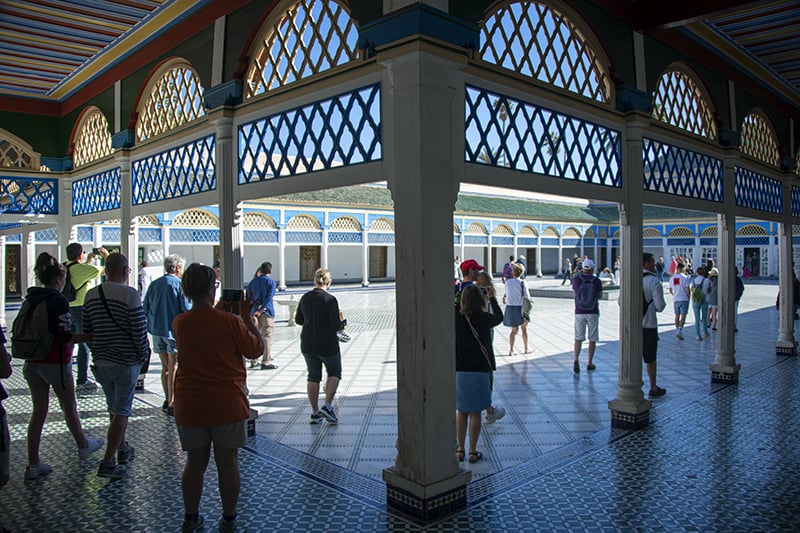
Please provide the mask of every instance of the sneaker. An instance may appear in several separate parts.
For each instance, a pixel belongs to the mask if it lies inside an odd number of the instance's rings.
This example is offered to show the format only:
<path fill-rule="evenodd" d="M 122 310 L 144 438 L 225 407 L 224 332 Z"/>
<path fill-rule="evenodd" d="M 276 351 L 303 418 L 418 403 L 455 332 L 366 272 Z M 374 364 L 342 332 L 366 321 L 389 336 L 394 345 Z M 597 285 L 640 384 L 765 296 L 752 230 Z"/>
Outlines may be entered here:
<path fill-rule="evenodd" d="M 667 393 L 666 389 L 659 387 L 654 388 L 656 389 L 651 389 L 649 392 L 649 397 L 651 398 L 663 396 Z"/>
<path fill-rule="evenodd" d="M 79 450 L 79 458 L 83 460 L 89 457 L 103 446 L 104 442 L 104 439 L 100 438 L 97 439 L 87 438 L 87 447 Z"/>
<path fill-rule="evenodd" d="M 318 410 L 318 411 L 312 414 L 310 418 L 310 424 L 314 425 L 319 424 L 321 424 L 324 420 L 324 416 L 320 413 L 322 412 Z"/>
<path fill-rule="evenodd" d="M 218 527 L 218 531 L 224 533 L 234 533 L 237 531 L 236 520 L 229 521 L 222 518 L 219 523 Z"/>
<path fill-rule="evenodd" d="M 502 407 L 494 407 L 493 412 L 491 413 L 487 412 L 486 417 L 486 424 L 492 424 L 497 421 L 503 418 L 506 414 L 506 410 Z"/>
<path fill-rule="evenodd" d="M 76 383 L 76 391 L 82 391 L 87 392 L 96 391 L 98 387 L 96 383 L 88 379 L 84 382 L 80 383 Z"/>
<path fill-rule="evenodd" d="M 52 471 L 52 467 L 49 465 L 43 463 L 39 463 L 35 465 L 27 465 L 25 472 L 25 481 L 34 480 L 42 476 L 50 474 Z"/>
<path fill-rule="evenodd" d="M 174 417 L 174 407 L 172 406 L 170 406 L 167 408 L 166 415 L 169 417 Z"/>
<path fill-rule="evenodd" d="M 345 343 L 349 342 L 351 339 L 350 335 L 344 330 L 339 330 L 341 331 L 337 331 L 337 335 L 340 342 Z"/>
<path fill-rule="evenodd" d="M 703 339 L 703 337 L 699 336 L 697 336 L 697 340 L 700 341 L 704 340 Z"/>
<path fill-rule="evenodd" d="M 319 412 L 329 423 L 334 424 L 338 424 L 338 419 L 332 408 L 328 408 L 327 406 L 323 406 Z"/>
<path fill-rule="evenodd" d="M 185 519 L 183 520 L 181 532 L 184 533 L 192 533 L 198 530 L 203 526 L 204 522 L 204 518 L 199 514 L 196 520 L 189 520 Z"/>
<path fill-rule="evenodd" d="M 676 334 L 676 337 L 680 340 L 684 340 L 684 336 L 683 336 L 682 332 L 678 331 Z"/>
<path fill-rule="evenodd" d="M 126 447 L 118 449 L 117 456 L 117 460 L 118 464 L 123 465 L 129 463 L 133 459 L 135 454 L 135 450 L 133 446 L 130 446 L 125 440 L 124 446 Z"/>
<path fill-rule="evenodd" d="M 167 413 L 167 412 L 169 405 L 167 401 L 165 400 L 162 405 L 161 410 L 162 408 L 162 412 Z"/>
<path fill-rule="evenodd" d="M 596 369 L 596 365 L 592 363 L 588 363 L 590 364 L 587 364 L 587 371 L 593 371 Z"/>
<path fill-rule="evenodd" d="M 573 364 L 573 370 L 575 374 L 576 374 L 580 373 L 580 368 L 579 361 L 575 360 Z"/>
<path fill-rule="evenodd" d="M 125 467 L 120 465 L 114 464 L 108 465 L 101 461 L 98 468 L 97 475 L 98 477 L 110 479 L 115 480 L 121 479 L 125 475 L 126 471 Z"/>

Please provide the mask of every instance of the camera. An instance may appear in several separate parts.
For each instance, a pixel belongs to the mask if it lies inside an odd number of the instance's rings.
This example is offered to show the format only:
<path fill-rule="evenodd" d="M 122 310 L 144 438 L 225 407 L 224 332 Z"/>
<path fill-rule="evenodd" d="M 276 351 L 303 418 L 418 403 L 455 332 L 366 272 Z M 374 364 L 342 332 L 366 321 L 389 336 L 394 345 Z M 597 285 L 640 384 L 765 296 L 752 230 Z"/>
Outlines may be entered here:
<path fill-rule="evenodd" d="M 228 302 L 241 302 L 243 295 L 243 291 L 239 289 L 223 289 L 222 294 L 222 300 Z"/>
<path fill-rule="evenodd" d="M 93 248 L 92 249 L 92 254 L 97 255 L 99 255 L 99 248 L 95 248 L 97 247 Z"/>

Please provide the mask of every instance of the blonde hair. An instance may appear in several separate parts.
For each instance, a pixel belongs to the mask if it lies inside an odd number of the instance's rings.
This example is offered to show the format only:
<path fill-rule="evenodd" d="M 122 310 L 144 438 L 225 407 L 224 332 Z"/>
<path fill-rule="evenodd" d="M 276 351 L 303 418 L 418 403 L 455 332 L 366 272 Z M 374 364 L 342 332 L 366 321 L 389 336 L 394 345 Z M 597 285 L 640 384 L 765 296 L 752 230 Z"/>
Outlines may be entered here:
<path fill-rule="evenodd" d="M 515 278 L 521 276 L 524 272 L 524 267 L 519 263 L 514 263 L 512 267 L 512 273 Z"/>
<path fill-rule="evenodd" d="M 323 268 L 319 268 L 321 269 L 316 270 L 314 277 L 314 283 L 319 286 L 322 287 L 330 284 L 332 280 L 332 276 L 328 270 Z"/>

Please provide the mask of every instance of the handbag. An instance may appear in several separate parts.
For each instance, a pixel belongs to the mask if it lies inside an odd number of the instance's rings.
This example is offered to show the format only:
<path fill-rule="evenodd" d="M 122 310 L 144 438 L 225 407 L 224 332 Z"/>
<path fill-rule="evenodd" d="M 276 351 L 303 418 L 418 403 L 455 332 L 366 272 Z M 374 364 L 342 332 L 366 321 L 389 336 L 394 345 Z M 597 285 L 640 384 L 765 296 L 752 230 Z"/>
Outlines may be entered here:
<path fill-rule="evenodd" d="M 478 343 L 483 354 L 489 367 L 491 373 L 492 368 L 492 364 L 488 352 L 481 341 L 478 334 L 467 315 L 463 315 L 469 326 L 475 338 Z"/>
<path fill-rule="evenodd" d="M 531 297 L 526 294 L 527 290 L 524 286 L 524 282 L 521 282 L 522 302 L 522 309 L 523 313 L 529 314 L 531 312 L 533 305 L 533 301 Z"/>

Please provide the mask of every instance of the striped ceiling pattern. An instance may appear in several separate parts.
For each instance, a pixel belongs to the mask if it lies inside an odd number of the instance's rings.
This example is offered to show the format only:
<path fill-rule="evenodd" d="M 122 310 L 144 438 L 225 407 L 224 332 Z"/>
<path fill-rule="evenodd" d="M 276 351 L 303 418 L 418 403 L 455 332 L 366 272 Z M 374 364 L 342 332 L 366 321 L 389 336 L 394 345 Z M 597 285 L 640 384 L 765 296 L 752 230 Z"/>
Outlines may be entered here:
<path fill-rule="evenodd" d="M 761 62 L 790 85 L 800 94 L 800 0 L 783 0 L 756 4 L 734 12 L 710 18 L 706 21 L 707 25 Z"/>
<path fill-rule="evenodd" d="M 47 96 L 72 75 L 90 62 L 105 50 L 124 39 L 135 28 L 172 0 L 1 0 L 0 6 L 0 93 L 34 96 Z"/>

